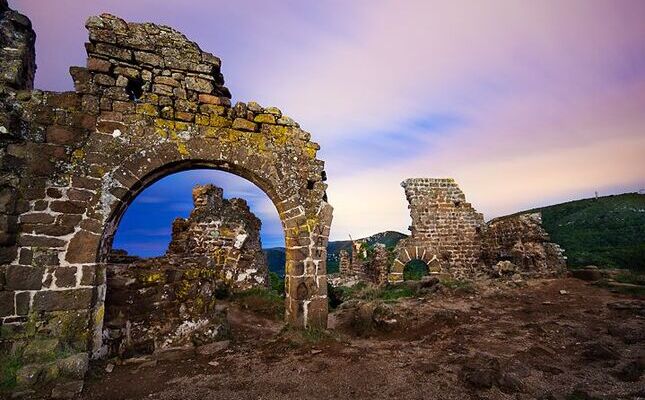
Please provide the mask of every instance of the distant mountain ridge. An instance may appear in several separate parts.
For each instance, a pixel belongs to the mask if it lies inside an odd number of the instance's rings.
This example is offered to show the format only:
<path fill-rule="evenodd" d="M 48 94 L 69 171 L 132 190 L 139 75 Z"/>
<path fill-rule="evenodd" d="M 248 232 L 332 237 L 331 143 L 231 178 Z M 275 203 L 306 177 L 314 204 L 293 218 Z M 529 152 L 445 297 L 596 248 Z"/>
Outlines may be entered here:
<path fill-rule="evenodd" d="M 620 194 L 572 201 L 519 212 L 512 215 L 534 212 L 541 212 L 543 225 L 553 241 L 565 249 L 568 266 L 573 268 L 589 265 L 596 265 L 600 267 L 625 268 L 645 272 L 645 194 L 635 193 Z M 351 252 L 351 240 L 330 241 L 327 248 L 328 252 L 327 265 L 329 273 L 338 272 L 338 253 L 343 249 Z M 283 247 L 264 249 L 267 256 L 270 270 L 284 276 L 285 252 Z M 382 243 L 389 247 L 393 247 L 407 235 L 394 231 L 386 231 L 364 238 L 369 244 Z"/>
<path fill-rule="evenodd" d="M 338 271 L 338 257 L 340 250 L 344 250 L 351 251 L 351 240 L 343 240 L 341 241 L 334 241 L 328 242 L 327 251 L 327 265 L 328 273 L 333 273 Z M 284 268 L 286 256 L 284 247 L 276 247 L 272 248 L 264 249 L 268 262 L 269 270 L 276 273 L 280 276 L 284 276 Z M 397 231 L 384 231 L 365 238 L 361 238 L 369 244 L 381 243 L 388 247 L 394 247 L 399 241 L 408 236 Z"/>

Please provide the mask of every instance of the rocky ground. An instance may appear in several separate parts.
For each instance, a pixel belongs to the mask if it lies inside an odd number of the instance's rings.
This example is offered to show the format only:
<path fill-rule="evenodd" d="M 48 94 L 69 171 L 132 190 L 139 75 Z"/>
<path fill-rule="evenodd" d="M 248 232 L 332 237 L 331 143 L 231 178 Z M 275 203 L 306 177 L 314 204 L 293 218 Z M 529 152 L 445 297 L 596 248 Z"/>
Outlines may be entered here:
<path fill-rule="evenodd" d="M 645 300 L 611 292 L 580 280 L 567 278 L 533 281 L 522 287 L 441 289 L 422 297 L 387 303 L 353 300 L 345 303 L 329 318 L 334 329 L 327 332 L 300 333 L 284 329 L 279 320 L 266 318 L 231 305 L 230 318 L 235 339 L 204 348 L 169 352 L 155 359 L 145 358 L 114 366 L 103 363 L 94 365 L 81 399 L 363 399 L 615 399 L 645 399 L 645 345 Z"/>

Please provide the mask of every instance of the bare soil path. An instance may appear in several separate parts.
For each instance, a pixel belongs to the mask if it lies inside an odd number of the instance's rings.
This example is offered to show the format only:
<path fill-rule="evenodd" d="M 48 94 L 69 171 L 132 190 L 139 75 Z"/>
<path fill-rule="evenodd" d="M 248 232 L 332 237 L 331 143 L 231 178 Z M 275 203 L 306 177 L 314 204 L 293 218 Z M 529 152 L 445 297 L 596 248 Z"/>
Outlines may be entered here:
<path fill-rule="evenodd" d="M 111 373 L 105 372 L 105 363 L 95 364 L 82 396 L 85 400 L 114 399 L 391 399 L 645 399 L 645 377 L 643 373 L 645 354 L 645 300 L 613 293 L 579 280 L 568 278 L 530 282 L 528 287 L 458 293 L 447 291 L 420 299 L 408 299 L 392 305 L 398 322 L 386 332 L 375 332 L 368 336 L 355 336 L 342 312 L 337 313 L 338 327 L 332 334 L 316 336 L 281 330 L 283 324 L 231 307 L 230 316 L 234 338 L 227 348 L 210 355 L 203 355 L 190 351 L 168 354 L 168 359 L 134 365 L 117 365 Z"/>

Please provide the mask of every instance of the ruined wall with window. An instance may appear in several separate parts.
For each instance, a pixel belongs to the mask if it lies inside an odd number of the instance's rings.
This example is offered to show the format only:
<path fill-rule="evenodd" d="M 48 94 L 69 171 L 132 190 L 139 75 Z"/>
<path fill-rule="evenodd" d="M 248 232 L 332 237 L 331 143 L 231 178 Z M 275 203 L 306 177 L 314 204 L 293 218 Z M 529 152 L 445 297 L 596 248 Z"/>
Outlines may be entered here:
<path fill-rule="evenodd" d="M 413 260 L 421 260 L 427 265 L 429 273 L 446 273 L 456 278 L 476 278 L 481 276 L 510 277 L 516 274 L 526 277 L 540 277 L 556 275 L 564 271 L 565 261 L 562 249 L 551 241 L 542 226 L 540 214 L 525 214 L 503 217 L 484 223 L 483 215 L 479 213 L 467 202 L 464 194 L 453 179 L 417 178 L 405 180 L 402 184 L 408 201 L 412 223 L 410 227 L 411 236 L 400 241 L 396 249 L 397 257 L 390 268 L 389 282 L 403 281 L 403 271 L 406 264 Z"/>
<path fill-rule="evenodd" d="M 483 215 L 479 213 L 467 202 L 464 194 L 453 179 L 422 178 L 406 179 L 402 184 L 409 206 L 412 221 L 410 237 L 402 240 L 397 247 L 397 256 L 390 272 L 390 281 L 399 281 L 403 279 L 403 269 L 409 261 L 417 259 L 425 262 L 441 272 L 447 272 L 457 276 L 463 276 L 471 274 L 480 262 L 481 246 L 481 231 L 484 224 Z"/>

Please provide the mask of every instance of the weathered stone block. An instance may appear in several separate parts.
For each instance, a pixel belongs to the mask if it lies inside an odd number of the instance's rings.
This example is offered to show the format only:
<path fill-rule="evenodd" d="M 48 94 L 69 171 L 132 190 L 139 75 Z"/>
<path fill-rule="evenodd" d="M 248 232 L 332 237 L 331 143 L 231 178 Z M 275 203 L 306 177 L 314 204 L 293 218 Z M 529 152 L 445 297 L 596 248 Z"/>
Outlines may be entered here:
<path fill-rule="evenodd" d="M 16 309 L 16 314 L 23 316 L 28 314 L 30 310 L 31 292 L 20 292 L 16 293 L 15 301 Z"/>
<path fill-rule="evenodd" d="M 105 55 L 119 59 L 125 61 L 130 61 L 132 58 L 132 53 L 130 50 L 116 46 L 104 43 L 97 43 L 94 47 L 94 51 L 99 54 Z"/>
<path fill-rule="evenodd" d="M 237 118 L 233 121 L 232 128 L 235 129 L 243 130 L 248 131 L 257 131 L 257 124 L 255 123 L 242 118 Z"/>
<path fill-rule="evenodd" d="M 87 353 L 78 353 L 63 359 L 57 361 L 57 365 L 60 371 L 60 375 L 65 377 L 77 379 L 83 379 L 88 369 L 89 365 L 89 359 Z"/>
<path fill-rule="evenodd" d="M 52 390 L 51 395 L 51 399 L 73 399 L 82 392 L 84 383 L 81 379 L 77 381 L 71 381 L 57 384 Z"/>
<path fill-rule="evenodd" d="M 198 99 L 200 103 L 204 103 L 209 104 L 230 107 L 231 104 L 230 99 L 224 97 L 220 97 L 207 94 L 199 94 Z"/>
<path fill-rule="evenodd" d="M 18 265 L 12 265 L 7 268 L 6 275 L 6 287 L 12 290 L 41 290 L 43 277 L 45 269 L 41 267 L 34 267 Z"/>
<path fill-rule="evenodd" d="M 77 278 L 76 279 L 77 267 L 58 267 L 54 269 L 55 283 L 57 287 L 62 288 L 72 287 L 76 286 L 76 282 Z"/>
<path fill-rule="evenodd" d="M 90 57 L 87 61 L 87 68 L 92 71 L 103 72 L 109 72 L 112 64 L 107 60 L 96 58 Z"/>
<path fill-rule="evenodd" d="M 69 201 L 51 201 L 50 204 L 50 209 L 53 211 L 68 214 L 82 214 L 85 212 L 85 208 L 83 204 L 79 202 Z"/>
<path fill-rule="evenodd" d="M 15 295 L 13 291 L 0 291 L 0 317 L 10 316 L 11 315 L 15 315 L 14 300 L 14 295 Z"/>
<path fill-rule="evenodd" d="M 29 342 L 24 350 L 22 355 L 24 359 L 31 362 L 40 361 L 48 361 L 54 357 L 56 353 L 59 349 L 59 344 L 60 344 L 58 339 L 52 338 L 54 339 L 35 339 Z"/>
<path fill-rule="evenodd" d="M 213 87 L 212 83 L 208 80 L 200 78 L 190 76 L 186 78 L 185 83 L 186 85 L 186 89 L 193 90 L 197 92 L 209 94 L 213 91 Z"/>
<path fill-rule="evenodd" d="M 89 288 L 81 288 L 79 289 L 55 290 L 38 291 L 40 292 L 35 293 L 33 301 L 33 311 L 39 311 L 73 310 L 82 309 L 88 309 L 92 306 L 93 293 L 93 289 Z"/>
<path fill-rule="evenodd" d="M 66 260 L 70 263 L 89 263 L 96 262 L 96 253 L 99 244 L 100 236 L 85 230 L 80 230 L 70 241 L 66 255 Z"/>
<path fill-rule="evenodd" d="M 275 124 L 276 122 L 276 118 L 274 115 L 267 113 L 262 113 L 264 114 L 259 114 L 254 118 L 254 122 L 260 123 L 264 123 Z"/>
<path fill-rule="evenodd" d="M 46 135 L 47 142 L 57 144 L 61 144 L 63 145 L 73 143 L 75 139 L 75 134 L 66 129 L 54 126 L 49 128 Z"/>

